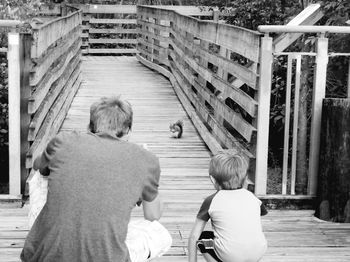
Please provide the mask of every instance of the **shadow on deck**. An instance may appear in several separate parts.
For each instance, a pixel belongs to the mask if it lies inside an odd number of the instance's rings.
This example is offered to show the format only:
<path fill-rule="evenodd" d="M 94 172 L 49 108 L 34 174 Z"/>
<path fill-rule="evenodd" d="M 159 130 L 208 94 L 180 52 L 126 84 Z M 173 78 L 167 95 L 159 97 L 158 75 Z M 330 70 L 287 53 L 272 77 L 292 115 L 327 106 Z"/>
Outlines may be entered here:
<path fill-rule="evenodd" d="M 121 95 L 132 104 L 134 111 L 134 124 L 131 141 L 141 144 L 146 143 L 150 151 L 154 152 L 160 159 L 162 170 L 160 188 L 165 205 L 164 213 L 161 221 L 170 231 L 173 237 L 173 246 L 166 256 L 157 260 L 175 262 L 186 261 L 187 247 L 187 240 L 191 226 L 203 198 L 214 191 L 207 175 L 207 170 L 210 157 L 210 153 L 187 116 L 167 79 L 143 66 L 133 57 L 84 57 L 82 66 L 83 76 L 83 83 L 72 104 L 61 130 L 86 130 L 90 104 L 102 96 Z M 286 211 L 271 210 L 267 216 L 263 217 L 263 227 L 269 243 L 269 249 L 262 261 L 350 261 L 350 224 L 342 224 L 323 222 L 313 217 L 313 210 Z M 28 231 L 27 218 L 28 207 L 20 208 L 8 208 L 0 205 L 0 262 L 19 261 L 19 255 Z M 172 139 L 168 130 L 169 123 L 178 119 L 184 120 L 185 131 L 182 139 Z M 133 213 L 134 219 L 142 215 L 140 209 L 135 209 Z"/>

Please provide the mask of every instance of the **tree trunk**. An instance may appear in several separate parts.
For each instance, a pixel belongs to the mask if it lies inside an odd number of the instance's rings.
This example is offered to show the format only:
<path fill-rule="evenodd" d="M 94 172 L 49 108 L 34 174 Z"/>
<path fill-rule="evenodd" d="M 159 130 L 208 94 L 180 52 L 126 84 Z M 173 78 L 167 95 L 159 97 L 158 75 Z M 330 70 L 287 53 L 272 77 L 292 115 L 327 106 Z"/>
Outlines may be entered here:
<path fill-rule="evenodd" d="M 350 203 L 349 199 L 350 189 L 350 99 L 324 99 L 323 108 L 321 130 L 320 158 L 318 182 L 318 194 L 316 214 L 319 218 L 326 220 L 331 220 L 335 222 L 350 222 Z"/>

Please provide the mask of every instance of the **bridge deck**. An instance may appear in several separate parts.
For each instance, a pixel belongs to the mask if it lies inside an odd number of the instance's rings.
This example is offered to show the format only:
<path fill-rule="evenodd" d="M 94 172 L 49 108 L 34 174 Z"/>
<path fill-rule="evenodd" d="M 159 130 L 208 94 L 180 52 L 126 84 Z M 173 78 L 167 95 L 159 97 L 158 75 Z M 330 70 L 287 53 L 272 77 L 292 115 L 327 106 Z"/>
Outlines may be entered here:
<path fill-rule="evenodd" d="M 74 100 L 61 130 L 68 130 L 72 129 L 85 130 L 88 122 L 89 105 L 100 97 L 120 94 L 132 103 L 135 114 L 132 141 L 142 144 L 147 143 L 150 150 L 159 156 L 162 169 L 160 189 L 165 203 L 165 210 L 161 221 L 170 231 L 174 239 L 173 246 L 166 256 L 156 261 L 161 262 L 186 262 L 186 245 L 190 228 L 203 197 L 211 193 L 213 189 L 207 176 L 207 168 L 210 155 L 205 145 L 198 135 L 185 113 L 168 81 L 163 77 L 139 64 L 134 57 L 85 57 L 83 64 L 83 83 Z M 322 222 L 312 216 L 313 211 L 283 211 L 271 210 L 267 216 L 263 217 L 263 225 L 269 244 L 268 252 L 262 261 L 295 261 L 350 261 L 350 224 L 339 224 Z M 26 214 L 27 207 L 21 209 L 0 206 L 0 261 L 19 261 L 18 257 L 28 230 Z M 168 129 L 169 123 L 178 119 L 184 120 L 185 130 L 183 138 L 178 140 L 170 138 Z M 133 218 L 141 216 L 140 209 L 136 209 L 133 214 Z"/>

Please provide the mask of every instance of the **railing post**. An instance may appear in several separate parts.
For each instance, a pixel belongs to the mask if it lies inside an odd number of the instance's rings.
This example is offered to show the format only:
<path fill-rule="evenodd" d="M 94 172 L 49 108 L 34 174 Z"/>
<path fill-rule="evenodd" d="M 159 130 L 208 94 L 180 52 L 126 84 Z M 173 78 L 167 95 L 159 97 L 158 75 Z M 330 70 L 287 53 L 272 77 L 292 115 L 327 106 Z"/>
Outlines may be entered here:
<path fill-rule="evenodd" d="M 273 39 L 267 34 L 261 38 L 260 67 L 259 71 L 260 71 L 259 85 L 258 96 L 258 106 L 257 129 L 256 161 L 255 178 L 255 194 L 260 195 L 266 195 L 267 181 L 268 157 L 268 147 L 269 129 L 270 107 L 271 84 L 272 80 L 272 64 L 273 60 L 272 47 Z"/>
<path fill-rule="evenodd" d="M 317 40 L 317 48 L 316 65 L 314 77 L 313 97 L 312 106 L 312 118 L 311 125 L 310 142 L 309 165 L 308 195 L 316 195 L 317 187 L 318 166 L 319 160 L 320 132 L 321 123 L 322 107 L 322 102 L 325 97 L 326 85 L 326 79 L 328 59 L 328 39 L 321 35 Z"/>
<path fill-rule="evenodd" d="M 8 94 L 9 120 L 9 195 L 19 196 L 21 193 L 21 137 L 20 129 L 21 131 L 20 114 L 20 98 L 21 100 L 20 91 L 20 57 L 19 55 L 20 41 L 19 33 L 15 32 L 10 32 L 8 35 L 8 79 L 9 83 Z"/>
<path fill-rule="evenodd" d="M 219 18 L 220 12 L 219 10 L 215 10 L 214 12 L 213 10 L 213 21 L 215 22 L 219 22 Z"/>
<path fill-rule="evenodd" d="M 347 98 L 350 98 L 350 57 L 349 58 L 348 71 L 348 75 L 347 90 Z"/>
<path fill-rule="evenodd" d="M 63 18 L 63 16 L 67 16 L 68 12 L 67 5 L 66 6 L 66 1 L 65 1 L 61 3 L 60 8 L 60 13 L 62 14 L 60 14 Z"/>

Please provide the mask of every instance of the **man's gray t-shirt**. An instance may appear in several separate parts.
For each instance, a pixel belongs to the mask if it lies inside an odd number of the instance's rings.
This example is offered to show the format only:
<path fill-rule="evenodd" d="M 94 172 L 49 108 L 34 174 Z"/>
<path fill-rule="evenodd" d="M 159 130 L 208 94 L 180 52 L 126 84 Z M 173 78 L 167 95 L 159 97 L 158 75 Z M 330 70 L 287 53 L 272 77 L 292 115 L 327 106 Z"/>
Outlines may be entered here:
<path fill-rule="evenodd" d="M 28 235 L 20 258 L 26 262 L 74 261 L 129 262 L 130 260 L 125 241 L 131 211 L 139 200 L 152 201 L 157 196 L 160 172 L 159 161 L 153 154 L 136 145 L 106 134 L 81 134 L 74 132 L 63 132 L 52 139 L 39 159 L 35 163 L 42 173 L 49 171 L 49 189 L 47 201 Z"/>

